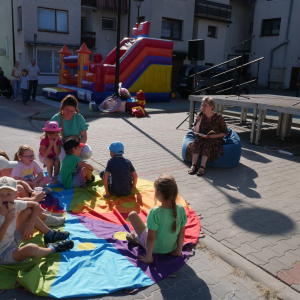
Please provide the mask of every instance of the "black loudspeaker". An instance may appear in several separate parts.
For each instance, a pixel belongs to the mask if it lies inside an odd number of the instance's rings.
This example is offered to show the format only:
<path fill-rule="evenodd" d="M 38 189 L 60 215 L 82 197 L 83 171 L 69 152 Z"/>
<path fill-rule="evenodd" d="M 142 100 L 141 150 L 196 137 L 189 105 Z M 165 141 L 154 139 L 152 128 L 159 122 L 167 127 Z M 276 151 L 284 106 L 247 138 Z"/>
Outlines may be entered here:
<path fill-rule="evenodd" d="M 204 60 L 205 52 L 205 45 L 204 40 L 200 39 L 196 40 L 189 40 L 188 55 L 188 60 L 198 60 L 202 61 Z"/>

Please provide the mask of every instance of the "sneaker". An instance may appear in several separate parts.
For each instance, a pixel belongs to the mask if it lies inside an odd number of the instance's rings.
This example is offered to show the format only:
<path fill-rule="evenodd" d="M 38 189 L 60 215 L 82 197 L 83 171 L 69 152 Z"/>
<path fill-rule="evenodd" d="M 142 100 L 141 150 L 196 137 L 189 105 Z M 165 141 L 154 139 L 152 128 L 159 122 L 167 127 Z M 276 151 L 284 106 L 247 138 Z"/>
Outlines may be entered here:
<path fill-rule="evenodd" d="M 54 230 L 53 229 L 54 233 L 51 237 L 49 237 L 44 235 L 44 242 L 45 244 L 52 243 L 53 243 L 58 240 L 64 240 L 68 238 L 70 234 L 70 233 L 66 231 Z"/>
<path fill-rule="evenodd" d="M 55 249 L 56 252 L 64 252 L 70 250 L 74 247 L 74 242 L 71 240 L 64 240 L 58 243 L 47 243 L 46 245 L 46 249 L 47 247 L 48 249 L 51 244 Z"/>
<path fill-rule="evenodd" d="M 91 174 L 91 178 L 89 181 L 88 179 L 86 183 L 88 183 L 86 184 L 91 183 L 95 181 L 95 175 L 93 174 Z"/>
<path fill-rule="evenodd" d="M 19 100 L 18 99 L 14 99 L 15 102 Z"/>
<path fill-rule="evenodd" d="M 54 213 L 47 210 L 42 211 L 44 212 L 42 213 L 47 214 L 57 217 L 62 217 L 62 213 Z"/>
<path fill-rule="evenodd" d="M 52 178 L 55 183 L 56 184 L 60 183 L 60 181 L 59 176 L 55 176 Z"/>
<path fill-rule="evenodd" d="M 53 227 L 52 226 L 56 227 L 64 224 L 65 222 L 65 218 L 61 216 L 60 217 L 58 216 L 54 216 L 50 214 L 49 214 L 47 218 L 48 219 L 43 220 L 43 222 L 46 226 L 50 227 L 49 226 Z"/>
<path fill-rule="evenodd" d="M 52 193 L 52 189 L 49 187 L 45 187 L 44 186 L 43 191 L 45 194 L 46 195 L 50 195 Z"/>

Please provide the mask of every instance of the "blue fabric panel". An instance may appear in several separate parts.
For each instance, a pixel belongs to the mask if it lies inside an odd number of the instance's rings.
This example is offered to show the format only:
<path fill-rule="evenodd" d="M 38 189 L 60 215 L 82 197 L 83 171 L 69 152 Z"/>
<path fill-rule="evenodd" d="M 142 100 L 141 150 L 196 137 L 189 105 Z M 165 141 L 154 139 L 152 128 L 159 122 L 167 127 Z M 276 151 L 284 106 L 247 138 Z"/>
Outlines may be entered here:
<path fill-rule="evenodd" d="M 134 288 L 152 285 L 154 283 L 141 269 L 136 267 L 111 244 L 104 239 L 100 239 L 92 232 L 80 223 L 79 219 L 68 214 L 66 220 L 64 230 L 71 232 L 70 239 L 74 240 L 74 247 L 71 251 L 61 253 L 61 260 L 58 273 L 54 281 L 51 286 L 49 296 L 56 298 L 86 297 L 104 294 L 108 294 L 123 288 Z M 79 250 L 78 245 L 82 243 L 90 243 L 94 245 L 94 249 Z"/>

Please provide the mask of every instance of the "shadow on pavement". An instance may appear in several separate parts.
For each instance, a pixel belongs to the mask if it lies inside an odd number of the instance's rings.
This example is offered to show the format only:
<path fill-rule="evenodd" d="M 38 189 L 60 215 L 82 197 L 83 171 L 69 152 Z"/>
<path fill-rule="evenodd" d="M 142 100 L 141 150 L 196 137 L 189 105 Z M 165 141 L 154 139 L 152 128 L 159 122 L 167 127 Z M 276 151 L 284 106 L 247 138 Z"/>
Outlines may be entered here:
<path fill-rule="evenodd" d="M 283 214 L 277 211 L 256 207 L 250 208 L 244 208 L 238 209 L 230 216 L 234 223 L 245 230 L 268 236 L 273 235 L 286 233 L 293 230 L 295 228 L 295 224 L 290 218 Z"/>
<path fill-rule="evenodd" d="M 140 128 L 133 124 L 127 119 L 126 118 L 122 118 L 123 120 L 135 129 L 141 133 L 150 140 L 157 144 L 159 146 L 164 150 L 167 152 L 182 163 L 182 158 L 177 156 L 176 154 L 171 151 L 162 144 L 160 143 L 155 139 L 149 135 L 144 131 L 140 129 Z"/>
<path fill-rule="evenodd" d="M 261 198 L 261 196 L 258 192 L 254 190 L 257 186 L 254 180 L 258 175 L 256 171 L 241 163 L 239 165 L 233 168 L 228 168 L 224 169 L 218 168 L 208 168 L 205 173 L 205 178 L 211 181 L 213 186 L 216 188 L 224 188 L 228 190 L 232 191 L 236 190 L 242 194 L 250 198 Z"/>

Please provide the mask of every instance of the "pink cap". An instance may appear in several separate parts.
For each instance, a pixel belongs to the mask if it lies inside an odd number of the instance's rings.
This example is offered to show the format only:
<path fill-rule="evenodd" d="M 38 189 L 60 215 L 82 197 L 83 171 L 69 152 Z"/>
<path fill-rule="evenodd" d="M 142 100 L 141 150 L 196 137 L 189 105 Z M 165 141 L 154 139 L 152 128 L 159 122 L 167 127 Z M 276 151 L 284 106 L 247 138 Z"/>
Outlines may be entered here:
<path fill-rule="evenodd" d="M 42 129 L 45 131 L 60 132 L 61 130 L 61 128 L 59 126 L 57 121 L 47 121 L 45 127 Z"/>

